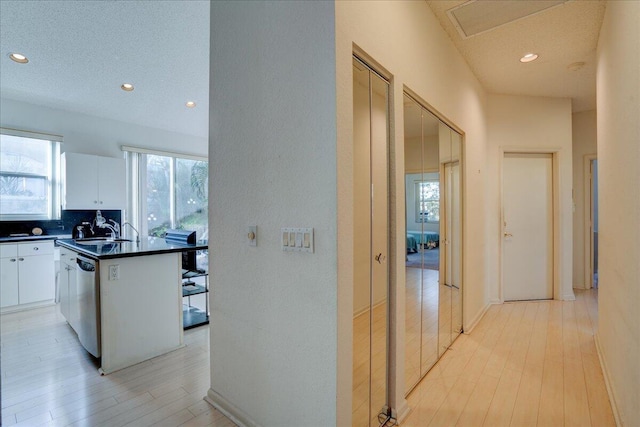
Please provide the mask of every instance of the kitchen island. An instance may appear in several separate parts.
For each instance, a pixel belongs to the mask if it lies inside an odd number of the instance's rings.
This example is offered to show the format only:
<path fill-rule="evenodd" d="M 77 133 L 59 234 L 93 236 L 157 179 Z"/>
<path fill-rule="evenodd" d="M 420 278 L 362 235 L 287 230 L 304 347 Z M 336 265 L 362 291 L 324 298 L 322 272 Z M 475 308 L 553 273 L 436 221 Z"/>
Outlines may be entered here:
<path fill-rule="evenodd" d="M 58 240 L 57 244 L 61 247 L 61 263 L 68 257 L 74 257 L 82 261 L 76 265 L 78 282 L 68 286 L 71 305 L 67 319 L 70 325 L 75 329 L 82 344 L 93 355 L 100 358 L 100 372 L 106 374 L 139 363 L 183 346 L 182 286 L 182 252 L 208 249 L 206 244 L 183 244 L 168 242 L 161 238 L 148 237 L 139 243 L 128 241 L 83 241 L 67 239 Z M 73 310 L 74 301 L 79 301 L 78 310 Z M 63 285 L 61 285 L 61 295 L 65 295 Z M 95 307 L 95 314 L 90 313 Z"/>

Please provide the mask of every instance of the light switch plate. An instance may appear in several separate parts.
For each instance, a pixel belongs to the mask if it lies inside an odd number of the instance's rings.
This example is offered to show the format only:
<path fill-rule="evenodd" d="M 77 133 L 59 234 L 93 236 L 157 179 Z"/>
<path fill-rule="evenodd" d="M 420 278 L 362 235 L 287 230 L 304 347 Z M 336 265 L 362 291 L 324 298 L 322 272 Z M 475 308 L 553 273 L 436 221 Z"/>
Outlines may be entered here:
<path fill-rule="evenodd" d="M 314 253 L 314 245 L 313 240 L 314 233 L 313 228 L 295 228 L 290 227 L 281 229 L 282 242 L 281 243 L 283 252 L 299 252 Z"/>

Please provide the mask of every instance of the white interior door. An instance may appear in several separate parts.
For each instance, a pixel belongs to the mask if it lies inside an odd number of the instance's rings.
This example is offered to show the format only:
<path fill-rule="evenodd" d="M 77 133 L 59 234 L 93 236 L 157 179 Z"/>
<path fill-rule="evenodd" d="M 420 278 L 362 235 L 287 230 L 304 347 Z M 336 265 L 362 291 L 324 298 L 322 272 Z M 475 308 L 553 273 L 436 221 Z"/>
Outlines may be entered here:
<path fill-rule="evenodd" d="M 502 269 L 503 297 L 505 301 L 522 300 L 553 299 L 553 162 L 551 154 L 505 153 L 503 165 L 503 246 Z"/>

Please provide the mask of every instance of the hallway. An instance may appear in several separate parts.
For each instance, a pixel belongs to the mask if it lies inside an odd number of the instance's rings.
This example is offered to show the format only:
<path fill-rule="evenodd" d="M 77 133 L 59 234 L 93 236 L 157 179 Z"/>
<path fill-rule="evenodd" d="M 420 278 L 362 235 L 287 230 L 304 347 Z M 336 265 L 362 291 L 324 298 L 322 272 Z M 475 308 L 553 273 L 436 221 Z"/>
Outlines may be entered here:
<path fill-rule="evenodd" d="M 523 302 L 492 305 L 471 334 L 460 336 L 450 349 L 407 398 L 411 411 L 401 427 L 460 426 L 615 426 L 614 420 L 596 350 L 594 334 L 597 328 L 597 289 L 582 291 L 576 289 L 576 301 L 555 301 Z"/>

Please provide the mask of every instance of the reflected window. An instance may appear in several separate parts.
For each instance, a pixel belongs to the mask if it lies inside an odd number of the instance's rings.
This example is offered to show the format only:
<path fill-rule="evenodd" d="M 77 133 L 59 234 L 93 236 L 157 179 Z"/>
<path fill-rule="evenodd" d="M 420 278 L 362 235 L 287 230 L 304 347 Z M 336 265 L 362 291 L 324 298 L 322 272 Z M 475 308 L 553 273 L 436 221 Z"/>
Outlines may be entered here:
<path fill-rule="evenodd" d="M 416 182 L 416 222 L 422 223 L 431 222 L 439 222 L 439 205 L 440 195 L 439 180 L 428 180 L 424 181 Z"/>

